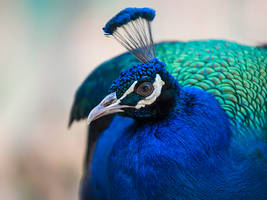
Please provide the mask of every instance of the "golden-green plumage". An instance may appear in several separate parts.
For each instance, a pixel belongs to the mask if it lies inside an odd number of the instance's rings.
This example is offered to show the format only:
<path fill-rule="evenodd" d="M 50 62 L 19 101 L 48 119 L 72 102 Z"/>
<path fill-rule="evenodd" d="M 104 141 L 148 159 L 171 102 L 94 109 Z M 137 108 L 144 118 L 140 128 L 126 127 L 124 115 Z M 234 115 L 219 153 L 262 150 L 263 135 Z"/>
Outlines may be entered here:
<path fill-rule="evenodd" d="M 167 69 L 178 81 L 183 86 L 194 86 L 205 90 L 214 95 L 231 120 L 232 124 L 237 127 L 250 128 L 263 128 L 266 124 L 266 116 L 267 78 L 267 49 L 242 45 L 232 42 L 220 40 L 208 40 L 206 41 L 176 42 L 168 42 L 157 44 L 156 47 L 157 58 L 167 64 Z M 70 123 L 74 120 L 78 120 L 87 116 L 92 107 L 104 97 L 107 93 L 108 88 L 121 71 L 125 70 L 138 63 L 135 57 L 127 53 L 114 58 L 102 64 L 86 79 L 77 92 L 71 114 Z M 96 90 L 100 92 L 94 96 L 90 95 Z"/>
<path fill-rule="evenodd" d="M 157 51 L 159 59 L 166 63 L 168 71 L 176 78 L 182 86 L 194 86 L 205 90 L 213 94 L 226 112 L 230 118 L 232 123 L 236 125 L 240 125 L 247 128 L 251 127 L 256 128 L 262 128 L 266 122 L 266 117 L 267 77 L 267 50 L 238 44 L 233 42 L 209 40 L 211 41 L 196 41 L 184 43 L 168 43 L 158 46 Z"/>

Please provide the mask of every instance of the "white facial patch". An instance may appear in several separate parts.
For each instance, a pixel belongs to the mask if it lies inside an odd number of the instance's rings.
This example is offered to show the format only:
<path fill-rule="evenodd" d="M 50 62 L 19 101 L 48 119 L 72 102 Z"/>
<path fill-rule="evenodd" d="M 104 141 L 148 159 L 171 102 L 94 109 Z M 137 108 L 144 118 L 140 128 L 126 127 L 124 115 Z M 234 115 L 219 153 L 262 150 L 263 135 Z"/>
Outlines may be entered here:
<path fill-rule="evenodd" d="M 139 109 L 146 106 L 146 105 L 150 105 L 155 102 L 157 98 L 161 93 L 162 86 L 166 83 L 163 81 L 162 80 L 159 74 L 157 74 L 155 80 L 153 84 L 154 89 L 153 93 L 144 99 L 140 100 L 135 107 L 137 109 Z M 127 92 L 130 88 L 126 91 Z"/>
<path fill-rule="evenodd" d="M 135 81 L 126 91 L 123 95 L 119 100 L 120 101 L 124 98 L 129 94 L 133 92 L 136 84 L 137 84 L 137 81 Z"/>

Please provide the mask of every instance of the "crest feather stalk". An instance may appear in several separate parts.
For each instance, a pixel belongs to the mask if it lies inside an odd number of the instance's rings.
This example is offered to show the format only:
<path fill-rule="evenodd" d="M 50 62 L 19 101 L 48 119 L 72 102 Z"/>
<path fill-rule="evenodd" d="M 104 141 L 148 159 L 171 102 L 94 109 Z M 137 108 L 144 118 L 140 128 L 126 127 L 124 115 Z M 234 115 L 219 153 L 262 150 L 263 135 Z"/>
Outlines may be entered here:
<path fill-rule="evenodd" d="M 139 60 L 143 63 L 149 62 L 154 58 L 156 58 L 155 48 L 152 36 L 151 26 L 151 22 L 155 16 L 155 10 L 148 8 L 126 8 L 120 12 L 110 20 L 107 23 L 103 29 L 105 33 L 105 35 L 112 36 L 123 46 Z"/>

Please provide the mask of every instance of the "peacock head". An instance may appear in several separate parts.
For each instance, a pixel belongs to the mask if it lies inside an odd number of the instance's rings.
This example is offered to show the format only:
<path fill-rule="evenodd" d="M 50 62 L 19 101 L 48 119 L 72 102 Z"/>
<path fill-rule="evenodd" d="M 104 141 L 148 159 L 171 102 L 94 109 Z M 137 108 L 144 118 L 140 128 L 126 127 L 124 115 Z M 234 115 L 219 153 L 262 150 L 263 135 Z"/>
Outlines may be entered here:
<path fill-rule="evenodd" d="M 139 60 L 143 63 L 132 67 L 128 70 L 121 73 L 117 80 L 114 80 L 110 90 L 110 94 L 105 97 L 90 113 L 88 117 L 88 123 L 105 115 L 122 112 L 129 116 L 136 118 L 145 118 L 154 117 L 158 119 L 162 116 L 166 115 L 172 107 L 174 101 L 173 90 L 176 90 L 178 84 L 176 80 L 166 71 L 164 63 L 159 61 L 156 56 L 151 30 L 151 22 L 155 16 L 155 10 L 148 8 L 126 8 L 120 12 L 109 21 L 103 29 L 106 35 L 112 36 Z"/>
<path fill-rule="evenodd" d="M 164 63 L 155 58 L 149 62 L 144 64 L 134 66 L 119 75 L 118 79 L 114 80 L 110 88 L 109 93 L 90 113 L 88 119 L 88 123 L 102 116 L 115 113 L 122 112 L 129 116 L 136 118 L 159 118 L 165 116 L 171 109 L 175 100 L 174 91 L 178 89 L 179 87 L 176 80 L 166 71 Z"/>

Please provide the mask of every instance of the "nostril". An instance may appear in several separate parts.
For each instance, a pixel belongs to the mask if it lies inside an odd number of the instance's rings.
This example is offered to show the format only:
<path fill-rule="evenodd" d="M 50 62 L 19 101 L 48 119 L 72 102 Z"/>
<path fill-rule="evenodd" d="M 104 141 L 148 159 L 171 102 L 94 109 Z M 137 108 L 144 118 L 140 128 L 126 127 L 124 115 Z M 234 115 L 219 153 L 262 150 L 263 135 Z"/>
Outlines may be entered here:
<path fill-rule="evenodd" d="M 110 99 L 108 99 L 104 102 L 103 102 L 102 106 L 105 107 L 106 107 L 112 104 L 117 100 L 113 98 Z"/>

